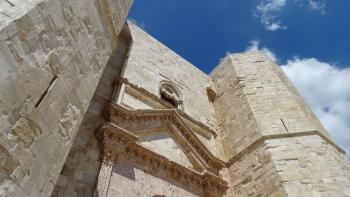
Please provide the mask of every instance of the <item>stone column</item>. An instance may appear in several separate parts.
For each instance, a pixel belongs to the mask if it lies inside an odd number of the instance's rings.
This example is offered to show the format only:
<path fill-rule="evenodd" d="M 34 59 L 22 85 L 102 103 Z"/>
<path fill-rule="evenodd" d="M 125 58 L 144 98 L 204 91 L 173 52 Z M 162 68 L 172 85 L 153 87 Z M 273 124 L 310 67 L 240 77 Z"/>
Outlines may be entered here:
<path fill-rule="evenodd" d="M 100 170 L 98 178 L 97 186 L 95 192 L 95 197 L 105 197 L 107 196 L 110 180 L 114 163 L 112 161 L 105 159 L 103 159 Z"/>
<path fill-rule="evenodd" d="M 334 143 L 317 118 L 305 103 L 282 70 L 262 53 L 258 52 L 228 55 L 211 74 L 217 90 L 217 97 L 214 103 L 218 123 L 221 127 L 219 135 L 229 167 L 230 183 L 229 196 L 269 195 L 270 196 L 347 196 L 350 192 L 350 166 L 342 150 Z"/>

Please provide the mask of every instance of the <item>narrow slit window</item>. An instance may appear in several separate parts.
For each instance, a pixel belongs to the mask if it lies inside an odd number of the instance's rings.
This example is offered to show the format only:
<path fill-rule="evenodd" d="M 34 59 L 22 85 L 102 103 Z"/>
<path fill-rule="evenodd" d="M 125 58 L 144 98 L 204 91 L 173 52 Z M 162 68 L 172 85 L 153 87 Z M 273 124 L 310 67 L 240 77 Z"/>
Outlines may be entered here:
<path fill-rule="evenodd" d="M 50 82 L 49 85 L 45 91 L 41 96 L 35 105 L 35 108 L 38 108 L 41 103 L 44 99 L 48 93 L 50 89 L 53 85 L 57 79 L 58 77 L 59 76 L 55 75 Z"/>

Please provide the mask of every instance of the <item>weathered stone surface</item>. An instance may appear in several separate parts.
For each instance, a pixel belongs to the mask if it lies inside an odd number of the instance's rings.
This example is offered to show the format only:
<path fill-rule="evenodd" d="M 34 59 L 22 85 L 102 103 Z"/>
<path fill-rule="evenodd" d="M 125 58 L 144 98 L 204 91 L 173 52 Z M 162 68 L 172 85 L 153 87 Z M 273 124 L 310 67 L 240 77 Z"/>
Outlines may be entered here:
<path fill-rule="evenodd" d="M 119 78 L 123 68 L 124 62 L 126 61 L 131 41 L 127 26 L 127 24 L 118 39 L 117 46 L 107 63 L 90 104 L 78 131 L 76 138 L 65 163 L 55 187 L 52 195 L 53 197 L 80 196 L 92 196 L 95 190 L 97 179 L 100 169 L 101 162 L 100 153 L 100 147 L 95 134 L 96 129 L 103 124 L 105 120 L 103 116 L 103 111 L 108 105 L 111 98 L 113 97 L 115 89 L 115 79 Z M 73 120 L 71 117 L 62 119 L 69 123 Z M 68 115 L 63 116 L 67 117 Z"/>
<path fill-rule="evenodd" d="M 204 195 L 199 191 L 195 192 L 190 190 L 190 188 L 184 188 L 175 183 L 173 183 L 169 180 L 164 180 L 161 178 L 154 177 L 153 175 L 148 173 L 141 168 L 130 163 L 117 163 L 113 169 L 113 170 L 110 182 L 111 187 L 109 189 L 108 197 L 119 196 L 126 196 L 135 197 L 137 196 L 142 197 L 146 197 L 160 195 L 160 196 L 187 197 L 194 197 Z M 128 186 L 132 185 L 132 187 Z"/>
<path fill-rule="evenodd" d="M 71 0 L 46 0 L 24 1 L 9 0 L 0 2 L 0 119 L 1 171 L 0 196 L 49 196 L 57 179 L 82 119 L 87 109 L 103 70 L 116 45 L 118 36 L 123 26 L 131 1 L 127 0 L 104 1 L 100 0 L 75 1 Z M 118 18 L 111 19 L 110 16 L 118 14 Z"/>
<path fill-rule="evenodd" d="M 219 127 L 219 141 L 221 140 L 225 157 L 228 161 L 227 165 L 230 182 L 229 196 L 262 196 L 266 195 L 277 196 L 348 196 L 350 177 L 350 167 L 343 151 L 333 142 L 316 117 L 308 107 L 280 68 L 272 62 L 262 52 L 251 52 L 253 53 L 235 54 L 227 56 L 211 74 L 216 87 L 217 95 L 214 103 Z"/>
<path fill-rule="evenodd" d="M 193 169 L 193 166 L 191 162 L 184 153 L 179 146 L 169 134 L 170 133 L 160 131 L 158 132 L 149 132 L 139 135 L 139 143 L 151 150 L 172 160 L 182 165 Z M 162 147 L 161 149 L 158 147 Z"/>
<path fill-rule="evenodd" d="M 216 121 L 214 109 L 208 97 L 206 88 L 215 86 L 210 77 L 203 73 L 195 67 L 138 27 L 129 22 L 131 32 L 133 39 L 133 45 L 130 51 L 129 58 L 122 78 L 127 79 L 128 83 L 134 86 L 139 87 L 144 90 L 134 90 L 126 85 L 124 92 L 120 92 L 120 104 L 135 109 L 158 109 L 169 108 L 159 104 L 151 97 L 145 95 L 149 94 L 159 99 L 160 97 L 160 90 L 162 82 L 171 82 L 180 94 L 180 99 L 182 104 L 179 108 L 181 112 L 203 125 L 211 130 L 216 130 Z M 215 155 L 220 154 L 214 140 L 213 133 L 206 134 L 208 129 L 204 129 L 188 122 L 197 136 L 208 149 Z"/>
<path fill-rule="evenodd" d="M 130 29 L 125 22 L 132 0 L 87 0 L 83 1 L 63 0 L 35 0 L 31 1 L 19 0 L 0 1 L 0 196 L 29 196 L 78 197 L 95 196 L 99 197 L 116 196 L 199 196 L 207 197 L 232 196 L 350 196 L 350 166 L 342 151 L 332 140 L 280 68 L 259 52 L 229 55 L 219 64 L 209 76 L 199 70 L 138 27 L 130 23 Z"/>
<path fill-rule="evenodd" d="M 273 159 L 282 184 L 283 188 L 288 196 L 348 196 L 350 193 L 350 167 L 349 163 L 343 154 L 339 153 L 336 149 L 317 135 L 312 136 L 298 137 L 280 139 L 276 139 L 267 141 L 267 148 Z"/>
<path fill-rule="evenodd" d="M 253 150 L 232 165 L 228 167 L 230 183 L 229 187 L 228 196 L 285 196 L 283 189 L 281 187 L 280 178 L 275 168 L 274 162 L 269 153 L 265 151 L 267 145 L 259 145 Z"/>
<path fill-rule="evenodd" d="M 227 56 L 224 60 L 211 74 L 217 86 L 217 98 L 215 103 L 218 121 L 223 133 L 224 144 L 227 139 L 227 145 L 233 147 L 226 150 L 226 157 L 229 159 L 251 144 L 261 136 L 265 135 L 300 132 L 318 130 L 324 135 L 328 136 L 321 124 L 304 102 L 281 69 L 273 63 L 262 53 L 250 53 L 248 54 L 239 54 Z M 229 107 L 225 103 L 233 103 Z M 235 134 L 227 131 L 233 130 Z M 231 108 L 228 111 L 227 107 Z"/>
<path fill-rule="evenodd" d="M 136 26 L 130 23 L 130 27 L 134 43 L 130 53 L 128 62 L 123 77 L 128 79 L 129 82 L 146 90 L 155 95 L 160 96 L 160 87 L 161 81 L 170 81 L 174 83 L 183 96 L 183 104 L 184 112 L 208 126 L 214 128 L 216 127 L 216 121 L 213 107 L 208 99 L 206 88 L 214 86 L 213 85 L 211 78 L 198 69 L 165 46 L 156 40 Z"/>

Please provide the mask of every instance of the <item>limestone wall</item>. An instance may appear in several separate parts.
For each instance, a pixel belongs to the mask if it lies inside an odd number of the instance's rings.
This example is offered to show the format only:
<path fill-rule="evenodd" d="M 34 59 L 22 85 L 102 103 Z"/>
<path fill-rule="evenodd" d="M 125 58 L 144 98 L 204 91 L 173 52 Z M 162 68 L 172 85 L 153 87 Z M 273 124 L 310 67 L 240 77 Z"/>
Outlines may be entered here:
<path fill-rule="evenodd" d="M 217 85 L 218 97 L 214 104 L 216 108 L 218 123 L 222 127 L 223 131 L 231 131 L 223 133 L 231 147 L 226 154 L 228 159 L 240 152 L 261 136 L 282 133 L 291 133 L 318 130 L 328 137 L 328 135 L 319 121 L 306 104 L 280 68 L 273 63 L 262 53 L 250 53 L 248 54 L 237 54 L 226 57 L 223 63 L 218 66 L 211 74 L 216 85 Z M 223 110 L 227 107 L 227 103 L 232 103 L 229 106 L 230 110 Z M 233 138 L 233 141 L 229 138 Z"/>
<path fill-rule="evenodd" d="M 291 196 L 295 197 L 302 196 L 350 196 L 350 167 L 349 162 L 344 155 L 338 152 L 334 147 L 330 145 L 317 135 L 312 136 L 296 137 L 289 138 L 268 140 L 266 144 L 267 149 L 271 155 L 276 166 L 282 184 L 287 196 Z"/>
<path fill-rule="evenodd" d="M 210 77 L 205 74 L 171 50 L 136 26 L 132 24 L 130 26 L 134 41 L 134 45 L 131 50 L 129 60 L 123 77 L 128 79 L 132 83 L 145 89 L 155 95 L 160 96 L 159 90 L 161 80 L 169 80 L 175 83 L 182 95 L 183 99 L 184 112 L 197 120 L 210 127 L 215 128 L 216 124 L 214 111 L 213 107 L 208 99 L 206 88 L 214 86 Z"/>
<path fill-rule="evenodd" d="M 277 139 L 262 141 L 246 152 L 246 156 L 242 157 L 229 167 L 230 183 L 229 196 L 289 196 L 293 197 L 306 196 L 348 196 L 350 189 L 350 166 L 344 155 L 340 153 L 332 146 L 327 143 L 320 137 L 315 134 L 310 136 L 296 137 Z"/>
<path fill-rule="evenodd" d="M 229 174 L 229 186 L 228 195 L 229 197 L 234 196 L 284 196 L 284 191 L 283 191 L 279 176 L 275 167 L 275 163 L 270 154 L 266 149 L 270 148 L 266 144 L 260 143 L 255 146 L 255 148 L 250 150 L 247 155 L 241 158 L 228 168 Z"/>
<path fill-rule="evenodd" d="M 272 62 L 263 54 L 259 52 L 251 52 L 251 53 L 228 55 L 221 64 L 211 73 L 218 95 L 214 105 L 220 130 L 219 135 L 222 142 L 225 156 L 228 161 L 230 183 L 229 196 L 254 196 L 265 195 L 304 196 L 312 195 L 325 196 L 335 196 L 348 194 L 349 184 L 349 164 L 342 150 L 333 142 L 316 117 L 308 107 L 280 68 Z"/>
<path fill-rule="evenodd" d="M 98 175 L 101 163 L 101 154 L 100 145 L 95 133 L 98 127 L 102 125 L 106 120 L 104 119 L 103 112 L 109 104 L 115 92 L 116 81 L 120 76 L 123 67 L 126 60 L 129 49 L 131 45 L 131 37 L 126 24 L 121 34 L 119 35 L 116 49 L 111 56 L 104 70 L 88 109 L 85 115 L 73 144 L 51 196 L 56 197 L 83 196 L 85 197 L 92 196 L 95 190 Z"/>
<path fill-rule="evenodd" d="M 108 190 L 107 197 L 122 197 L 126 196 L 131 197 L 145 197 L 160 196 L 183 197 L 194 197 L 203 196 L 202 190 L 193 190 L 193 188 L 185 186 L 180 183 L 174 182 L 161 176 L 155 176 L 149 173 L 141 167 L 130 163 L 126 163 L 122 161 L 114 165 L 110 182 L 110 186 Z"/>
<path fill-rule="evenodd" d="M 350 166 L 342 151 L 332 140 L 279 67 L 258 52 L 230 55 L 208 76 L 140 29 L 131 23 L 131 27 L 134 43 L 129 55 L 130 40 L 120 35 L 132 0 L 31 0 L 8 0 L 0 2 L 0 178 L 0 196 L 36 196 L 50 196 L 54 189 L 52 196 L 91 196 L 95 188 L 97 175 L 100 167 L 99 146 L 94 134 L 96 128 L 103 122 L 102 110 L 113 97 L 116 78 L 120 75 L 128 80 L 129 85 L 139 87 L 154 96 L 160 96 L 159 87 L 161 81 L 172 81 L 182 94 L 184 114 L 219 132 L 215 142 L 212 133 L 207 138 L 199 135 L 202 126 L 187 118 L 184 122 L 196 130 L 196 134 L 209 150 L 216 156 L 221 145 L 228 168 L 229 196 L 347 196 L 350 192 Z M 152 175 L 143 167 L 120 162 L 114 167 L 108 195 L 150 196 L 155 195 L 178 196 L 203 196 L 202 191 L 164 178 L 159 175 Z M 125 99 L 134 108 L 145 108 L 154 109 L 156 105 L 144 105 L 138 97 Z M 208 100 L 207 87 L 215 91 L 217 96 L 213 104 Z M 128 57 L 126 69 L 122 71 L 124 60 Z"/>
<path fill-rule="evenodd" d="M 242 78 L 235 71 L 230 58 L 225 58 L 223 61 L 211 74 L 217 90 L 217 96 L 214 103 L 219 131 L 219 138 L 224 148 L 223 152 L 225 160 L 229 160 L 236 154 L 245 149 L 245 144 L 246 145 L 252 142 L 260 136 L 258 123 L 253 114 L 249 103 L 246 97 L 246 93 L 244 89 L 244 85 L 242 83 Z"/>
<path fill-rule="evenodd" d="M 181 165 L 191 169 L 195 169 L 194 168 L 191 162 L 186 155 L 173 138 L 169 133 L 169 131 L 159 131 L 155 132 L 150 132 L 143 134 L 138 134 L 139 139 L 138 142 L 143 146 L 152 151 L 169 159 L 170 160 L 175 162 Z"/>
<path fill-rule="evenodd" d="M 0 146 L 0 196 L 50 196 L 67 155 L 77 132 L 78 128 L 92 97 L 103 70 L 116 44 L 117 37 L 123 25 L 128 11 L 131 4 L 131 0 L 115 0 L 111 1 L 93 0 L 78 1 L 72 0 L 55 1 L 57 0 L 15 1 L 1 1 L 0 28 L 0 124 L 1 129 Z"/>

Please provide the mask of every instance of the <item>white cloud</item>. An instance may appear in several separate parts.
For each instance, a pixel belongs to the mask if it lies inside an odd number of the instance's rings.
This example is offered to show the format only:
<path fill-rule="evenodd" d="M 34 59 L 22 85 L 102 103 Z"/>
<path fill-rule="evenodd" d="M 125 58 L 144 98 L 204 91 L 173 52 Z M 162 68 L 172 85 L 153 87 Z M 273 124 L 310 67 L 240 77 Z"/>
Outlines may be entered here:
<path fill-rule="evenodd" d="M 253 40 L 249 42 L 249 46 L 247 47 L 245 51 L 247 52 L 254 51 L 261 51 L 265 52 L 265 53 L 272 61 L 277 62 L 277 59 L 275 55 L 270 49 L 263 47 L 264 48 L 259 48 L 259 45 L 260 41 L 258 40 Z"/>
<path fill-rule="evenodd" d="M 284 29 L 288 28 L 285 26 L 281 26 L 281 22 L 279 20 L 278 22 L 274 22 L 265 26 L 266 30 L 271 31 L 275 31 L 280 29 Z"/>
<path fill-rule="evenodd" d="M 280 21 L 278 20 L 280 12 L 283 10 L 286 5 L 287 0 L 263 0 L 257 5 L 256 9 L 260 18 L 260 22 L 264 25 L 265 29 L 269 31 L 275 31 L 279 29 L 285 29 L 286 27 L 282 25 Z"/>
<path fill-rule="evenodd" d="M 321 61 L 314 58 L 293 58 L 288 60 L 286 64 L 281 66 L 281 67 L 306 101 L 319 119 L 338 145 L 340 145 L 348 154 L 350 160 L 350 68 L 340 68 L 333 64 Z M 252 40 L 246 50 L 247 51 L 255 51 L 260 50 L 265 52 L 271 59 L 276 60 L 276 56 L 270 49 L 263 47 L 259 47 L 259 40 Z"/>
<path fill-rule="evenodd" d="M 288 61 L 286 65 L 281 66 L 287 75 L 305 99 L 327 130 L 339 145 L 349 153 L 350 153 L 350 77 L 350 68 L 341 69 L 332 64 L 320 61 L 314 58 L 305 58 L 303 59 L 295 58 Z"/>
<path fill-rule="evenodd" d="M 260 20 L 260 22 L 264 27 L 267 31 L 272 31 L 283 30 L 287 29 L 287 26 L 282 24 L 281 19 L 280 19 L 282 14 L 286 7 L 288 2 L 295 3 L 296 3 L 302 6 L 299 7 L 304 7 L 304 3 L 308 4 L 307 8 L 311 11 L 319 12 L 320 14 L 325 15 L 325 6 L 326 8 L 325 0 L 293 0 L 295 1 L 289 0 L 259 0 L 259 2 L 257 6 L 256 7 L 256 11 L 255 16 L 257 16 Z"/>
<path fill-rule="evenodd" d="M 318 1 L 314 0 L 308 0 L 309 8 L 312 11 L 316 11 L 323 15 L 327 14 L 326 13 L 325 10 L 326 4 L 325 6 L 325 2 Z"/>

